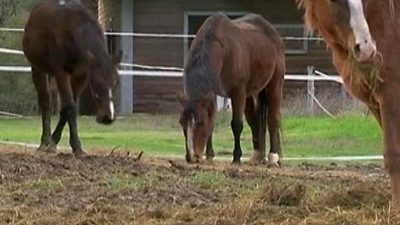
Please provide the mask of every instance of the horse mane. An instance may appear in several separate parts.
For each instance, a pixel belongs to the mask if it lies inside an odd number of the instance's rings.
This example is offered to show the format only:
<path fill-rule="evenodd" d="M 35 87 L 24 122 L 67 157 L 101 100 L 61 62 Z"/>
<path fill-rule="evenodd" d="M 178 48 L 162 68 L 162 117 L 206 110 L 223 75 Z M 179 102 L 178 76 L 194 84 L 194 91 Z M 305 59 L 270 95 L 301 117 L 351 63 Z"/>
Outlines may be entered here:
<path fill-rule="evenodd" d="M 389 0 L 389 6 L 391 18 L 394 18 L 392 19 L 398 18 L 399 14 L 400 13 L 396 14 L 396 11 L 397 13 L 400 9 L 400 4 L 399 0 Z"/>
<path fill-rule="evenodd" d="M 209 18 L 204 24 L 199 31 L 196 38 L 192 44 L 189 54 L 188 60 L 185 69 L 185 78 L 184 76 L 185 90 L 186 94 L 189 94 L 190 98 L 196 100 L 200 99 L 210 92 L 214 92 L 218 86 L 217 76 L 217 72 L 210 64 L 210 44 L 218 40 L 215 33 L 217 28 L 218 22 L 225 16 L 221 13 L 217 13 Z"/>
<path fill-rule="evenodd" d="M 297 4 L 299 9 L 303 9 L 305 11 L 304 15 L 304 19 L 305 23 L 307 29 L 311 31 L 315 28 L 317 21 L 316 17 L 314 13 L 314 8 L 313 1 L 311 0 L 296 0 Z"/>

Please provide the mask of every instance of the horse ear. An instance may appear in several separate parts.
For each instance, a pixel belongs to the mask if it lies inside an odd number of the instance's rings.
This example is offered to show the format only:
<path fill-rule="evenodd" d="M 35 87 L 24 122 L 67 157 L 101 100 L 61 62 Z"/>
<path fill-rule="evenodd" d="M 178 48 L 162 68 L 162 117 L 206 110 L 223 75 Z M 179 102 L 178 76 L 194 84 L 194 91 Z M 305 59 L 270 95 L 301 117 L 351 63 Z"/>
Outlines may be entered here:
<path fill-rule="evenodd" d="M 184 94 L 182 93 L 178 93 L 177 96 L 177 98 L 182 108 L 183 108 L 187 105 L 189 100 L 188 101 L 188 97 Z"/>
<path fill-rule="evenodd" d="M 112 56 L 112 61 L 113 65 L 117 65 L 120 64 L 121 60 L 122 62 L 123 52 L 122 50 L 121 50 L 119 51 L 118 52 L 118 53 Z"/>

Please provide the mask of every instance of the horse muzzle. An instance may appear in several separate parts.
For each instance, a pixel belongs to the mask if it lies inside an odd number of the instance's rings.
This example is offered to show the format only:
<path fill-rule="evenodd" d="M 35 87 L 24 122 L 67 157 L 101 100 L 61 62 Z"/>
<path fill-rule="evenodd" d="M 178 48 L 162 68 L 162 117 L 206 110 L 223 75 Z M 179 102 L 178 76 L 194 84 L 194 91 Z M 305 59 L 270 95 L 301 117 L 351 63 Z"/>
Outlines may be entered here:
<path fill-rule="evenodd" d="M 364 42 L 358 43 L 355 44 L 352 51 L 355 57 L 358 62 L 367 62 L 372 61 L 375 57 L 377 53 L 377 48 L 375 42 L 372 40 L 365 40 Z"/>
<path fill-rule="evenodd" d="M 115 120 L 116 118 L 115 116 L 105 115 L 98 115 L 96 118 L 96 122 L 100 123 L 101 124 L 108 125 L 112 124 Z"/>

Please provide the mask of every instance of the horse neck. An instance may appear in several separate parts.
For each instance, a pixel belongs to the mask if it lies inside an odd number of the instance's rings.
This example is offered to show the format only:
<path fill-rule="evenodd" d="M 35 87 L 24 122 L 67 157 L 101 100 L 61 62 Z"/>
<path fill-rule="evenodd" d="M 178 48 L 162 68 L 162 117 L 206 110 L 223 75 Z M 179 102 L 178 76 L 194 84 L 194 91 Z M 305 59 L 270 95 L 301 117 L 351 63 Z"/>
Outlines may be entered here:
<path fill-rule="evenodd" d="M 205 96 L 211 93 L 211 94 L 215 94 L 216 90 L 217 82 L 217 78 L 215 74 L 215 73 L 208 69 L 204 68 L 196 68 L 195 71 L 192 71 L 186 74 L 185 75 L 185 92 L 187 96 L 191 99 L 196 100 L 202 99 Z"/>
<path fill-rule="evenodd" d="M 220 68 L 215 68 L 222 66 L 222 62 L 220 66 L 215 64 L 216 59 L 212 59 L 211 53 L 206 50 L 202 49 L 194 49 L 200 51 L 194 53 L 189 57 L 187 66 L 185 68 L 185 75 L 184 79 L 185 87 L 185 91 L 189 98 L 197 100 L 200 99 L 206 95 L 211 93 L 214 94 L 218 91 L 219 83 L 219 74 Z M 207 43 L 202 48 L 208 49 Z M 194 48 L 198 48 L 198 46 Z"/>
<path fill-rule="evenodd" d="M 106 44 L 105 39 L 102 33 L 97 26 L 90 25 L 92 26 L 85 26 L 84 28 L 85 30 L 79 35 L 82 35 L 83 48 L 82 50 L 85 54 L 89 54 L 89 61 L 91 65 L 89 70 L 93 70 L 95 68 L 100 69 L 106 73 L 104 74 L 110 73 L 112 68 L 112 62 L 108 53 Z M 88 73 L 91 74 L 93 73 Z"/>

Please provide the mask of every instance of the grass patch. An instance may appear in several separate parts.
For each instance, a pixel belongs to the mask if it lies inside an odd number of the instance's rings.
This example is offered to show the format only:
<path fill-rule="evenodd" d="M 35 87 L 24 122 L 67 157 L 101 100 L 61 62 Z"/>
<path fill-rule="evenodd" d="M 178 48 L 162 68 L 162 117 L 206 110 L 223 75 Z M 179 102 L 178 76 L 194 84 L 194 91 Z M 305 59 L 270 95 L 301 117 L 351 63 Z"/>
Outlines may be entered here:
<path fill-rule="evenodd" d="M 287 117 L 283 119 L 283 140 L 284 156 L 289 157 L 314 156 L 329 156 L 368 155 L 381 154 L 381 135 L 378 125 L 372 117 L 357 115 L 346 115 L 340 118 L 318 117 Z M 95 148 L 110 149 L 117 147 L 124 150 L 143 151 L 149 155 L 184 155 L 184 140 L 177 115 L 145 115 L 139 114 L 131 117 L 120 118 L 111 126 L 103 126 L 96 123 L 92 117 L 80 117 L 78 122 L 81 140 L 85 148 L 90 150 Z M 39 117 L 30 117 L 32 118 L 12 119 L 0 118 L 0 140 L 7 141 L 14 141 L 34 143 L 39 143 L 41 131 L 41 122 Z M 233 148 L 233 137 L 230 127 L 230 113 L 219 114 L 216 124 L 214 135 L 214 148 L 216 153 L 231 152 Z M 252 152 L 251 132 L 246 124 L 242 136 L 242 147 L 245 155 L 250 156 Z M 61 145 L 68 146 L 68 129 L 65 129 Z M 57 119 L 53 118 L 53 129 Z"/>
<path fill-rule="evenodd" d="M 140 179 L 137 177 L 125 174 L 114 174 L 104 178 L 104 182 L 107 187 L 111 190 L 117 192 L 127 190 L 138 191 L 143 189 L 145 185 L 146 182 L 142 179 Z"/>
<path fill-rule="evenodd" d="M 42 191 L 54 191 L 62 189 L 64 186 L 61 180 L 55 179 L 47 179 L 45 180 L 40 180 L 34 181 L 29 183 L 30 188 Z"/>
<path fill-rule="evenodd" d="M 194 186 L 196 186 L 203 189 L 209 189 L 214 191 L 218 193 L 220 191 L 225 187 L 227 186 L 228 182 L 224 174 L 218 172 L 212 171 L 205 171 L 203 172 L 198 172 L 194 173 L 187 177 L 188 181 L 188 183 Z"/>

